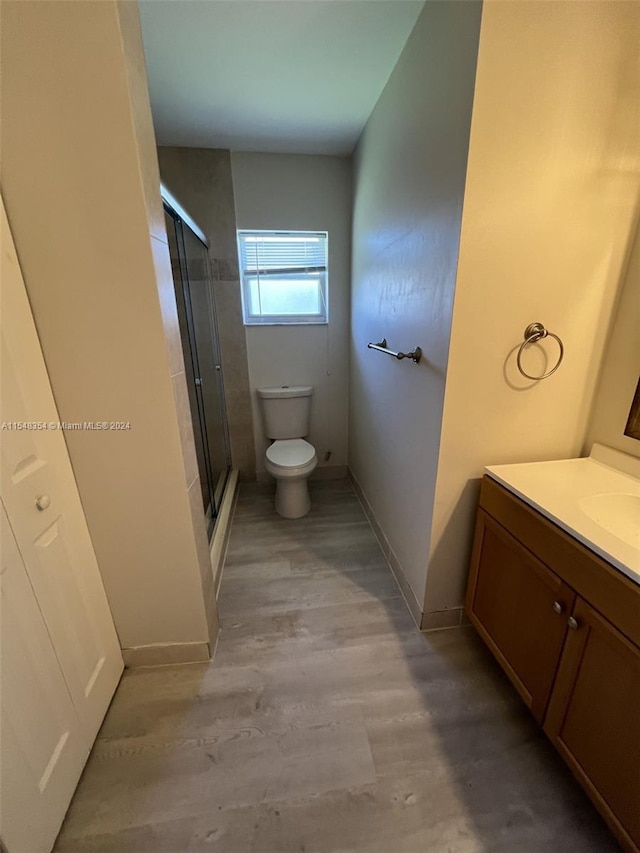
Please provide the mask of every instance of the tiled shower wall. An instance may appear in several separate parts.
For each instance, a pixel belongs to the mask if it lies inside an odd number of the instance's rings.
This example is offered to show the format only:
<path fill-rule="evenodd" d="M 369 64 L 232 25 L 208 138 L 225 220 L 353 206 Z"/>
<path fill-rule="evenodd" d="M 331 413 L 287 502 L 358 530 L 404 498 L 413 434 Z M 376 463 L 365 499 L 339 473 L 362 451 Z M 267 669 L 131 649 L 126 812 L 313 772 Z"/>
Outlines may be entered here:
<path fill-rule="evenodd" d="M 157 149 L 162 181 L 203 230 L 210 240 L 210 256 L 217 317 L 233 467 L 239 470 L 241 479 L 250 480 L 255 479 L 255 457 L 246 342 L 242 313 L 236 242 L 236 221 L 230 155 L 229 150 L 173 147 L 162 146 Z"/>

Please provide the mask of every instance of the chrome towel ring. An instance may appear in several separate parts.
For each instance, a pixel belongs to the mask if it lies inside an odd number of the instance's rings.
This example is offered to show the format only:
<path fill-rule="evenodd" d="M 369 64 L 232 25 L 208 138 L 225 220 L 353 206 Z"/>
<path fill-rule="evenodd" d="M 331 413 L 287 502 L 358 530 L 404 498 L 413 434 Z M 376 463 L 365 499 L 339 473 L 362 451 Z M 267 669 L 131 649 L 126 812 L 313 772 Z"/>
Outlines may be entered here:
<path fill-rule="evenodd" d="M 518 369 L 522 375 L 528 379 L 538 381 L 547 378 L 557 371 L 561 364 L 564 356 L 564 346 L 559 336 L 546 330 L 542 323 L 532 323 L 525 328 L 524 335 L 524 339 L 518 350 L 516 362 Z M 559 357 L 554 367 L 542 375 L 538 376 L 531 375 L 523 369 L 521 361 L 522 355 L 526 347 L 546 337 L 552 337 L 557 341 L 559 348 Z"/>

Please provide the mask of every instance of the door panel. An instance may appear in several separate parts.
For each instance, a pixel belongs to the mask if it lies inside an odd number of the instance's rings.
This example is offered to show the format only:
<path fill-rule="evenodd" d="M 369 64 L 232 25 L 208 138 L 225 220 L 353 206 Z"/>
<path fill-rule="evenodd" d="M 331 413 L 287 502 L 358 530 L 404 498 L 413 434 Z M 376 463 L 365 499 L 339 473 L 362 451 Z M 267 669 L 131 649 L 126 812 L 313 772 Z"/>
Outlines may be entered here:
<path fill-rule="evenodd" d="M 209 263 L 208 249 L 184 223 L 183 234 L 188 281 L 189 299 L 193 321 L 193 334 L 200 373 L 200 387 L 205 418 L 208 445 L 211 464 L 216 506 L 218 511 L 229 465 L 227 448 L 226 423 L 218 341 Z"/>
<path fill-rule="evenodd" d="M 187 299 L 187 269 L 183 250 L 181 254 L 182 232 L 180 220 L 171 215 L 165 209 L 165 218 L 171 261 L 175 296 L 185 368 L 187 386 L 203 506 L 208 532 L 212 530 L 215 511 L 212 483 L 213 479 L 205 419 L 199 388 L 197 382 L 200 378 L 200 370 L 195 349 L 190 345 L 191 337 Z"/>
<path fill-rule="evenodd" d="M 165 219 L 169 244 L 189 397 L 203 501 L 208 530 L 211 536 L 230 467 L 229 442 L 213 288 L 208 248 L 171 205 L 165 201 Z"/>
<path fill-rule="evenodd" d="M 628 849 L 632 849 L 628 838 L 640 849 L 640 738 L 637 731 L 640 718 L 640 651 L 585 601 L 578 599 L 573 612 L 577 627 L 568 633 L 544 729 L 575 774 L 599 805 Z"/>
<path fill-rule="evenodd" d="M 483 512 L 479 510 L 467 607 L 467 611 L 473 623 L 492 650 L 538 721 L 543 720 L 567 627 L 567 617 L 575 599 L 575 593 L 506 531 Z"/>
<path fill-rule="evenodd" d="M 11 427 L 2 431 L 1 492 L 6 511 L 32 587 L 84 732 L 84 743 L 92 744 L 117 684 L 123 667 L 119 644 L 99 572 L 62 432 L 55 427 L 59 419 L 6 217 L 2 209 L 2 306 L 1 329 L 2 363 L 1 376 L 3 421 Z M 44 428 L 18 429 L 13 425 L 20 424 L 41 424 Z M 100 452 L 100 434 L 96 432 L 96 453 Z"/>
<path fill-rule="evenodd" d="M 0 823 L 3 839 L 10 853 L 38 853 L 49 850 L 58 831 L 86 759 L 89 747 L 72 702 L 4 509 L 0 503 L 2 543 L 0 571 L 0 645 L 2 657 L 1 727 L 2 745 L 2 761 L 0 765 L 0 788 L 2 792 Z"/>

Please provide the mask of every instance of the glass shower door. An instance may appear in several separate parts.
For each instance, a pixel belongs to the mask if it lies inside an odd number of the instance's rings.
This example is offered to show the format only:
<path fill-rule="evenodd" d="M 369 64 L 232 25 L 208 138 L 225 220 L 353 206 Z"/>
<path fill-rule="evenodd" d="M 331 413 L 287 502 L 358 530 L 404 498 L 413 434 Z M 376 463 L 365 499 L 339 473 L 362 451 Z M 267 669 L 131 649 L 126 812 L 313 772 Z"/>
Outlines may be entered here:
<path fill-rule="evenodd" d="M 229 467 L 228 441 L 223 391 L 222 376 L 214 301 L 212 297 L 208 249 L 188 227 L 183 224 L 183 232 L 190 304 L 193 321 L 193 334 L 200 373 L 198 385 L 200 389 L 206 426 L 207 440 L 213 483 L 215 506 L 219 506 Z"/>
<path fill-rule="evenodd" d="M 230 467 L 229 445 L 215 310 L 209 263 L 208 248 L 174 208 L 165 202 L 165 217 L 171 257 L 182 344 L 204 511 L 209 535 L 212 534 Z"/>

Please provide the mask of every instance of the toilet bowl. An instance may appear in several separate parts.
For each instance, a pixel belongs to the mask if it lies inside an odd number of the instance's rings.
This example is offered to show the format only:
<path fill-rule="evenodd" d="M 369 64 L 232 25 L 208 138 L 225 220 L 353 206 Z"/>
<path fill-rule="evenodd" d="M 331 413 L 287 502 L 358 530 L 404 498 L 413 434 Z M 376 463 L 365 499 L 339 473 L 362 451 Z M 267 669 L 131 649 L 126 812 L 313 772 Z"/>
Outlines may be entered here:
<path fill-rule="evenodd" d="M 275 504 L 276 510 L 282 517 L 294 519 L 306 515 L 310 508 L 310 499 L 308 490 L 307 479 L 317 466 L 317 457 L 314 447 L 302 438 L 277 440 L 267 448 L 265 459 L 265 468 L 276 480 L 276 491 Z"/>

